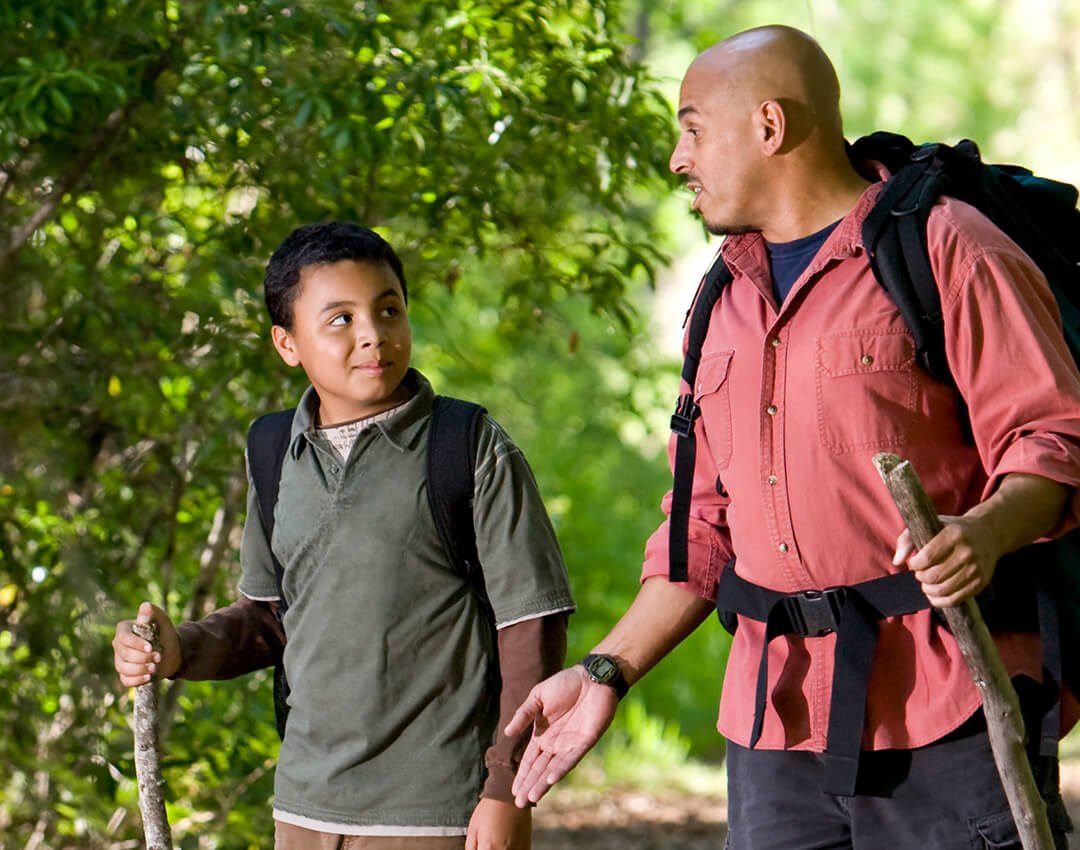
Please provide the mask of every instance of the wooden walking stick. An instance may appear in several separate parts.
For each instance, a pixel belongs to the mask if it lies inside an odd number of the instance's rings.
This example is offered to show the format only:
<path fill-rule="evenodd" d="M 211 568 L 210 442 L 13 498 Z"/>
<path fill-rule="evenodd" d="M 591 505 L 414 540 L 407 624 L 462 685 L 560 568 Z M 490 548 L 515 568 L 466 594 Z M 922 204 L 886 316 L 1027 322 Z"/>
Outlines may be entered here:
<path fill-rule="evenodd" d="M 150 681 L 135 687 L 134 707 L 134 754 L 140 807 L 147 850 L 172 850 L 173 846 L 164 802 L 160 752 L 158 736 L 158 683 L 155 676 Z M 133 632 L 151 644 L 154 650 L 161 652 L 156 623 L 136 623 L 132 625 Z"/>
<path fill-rule="evenodd" d="M 959 606 L 940 608 L 980 692 L 992 750 L 1009 804 L 1024 850 L 1054 850 L 1054 842 L 1047 817 L 1045 804 L 1038 791 L 1025 750 L 1025 735 L 1018 697 L 975 600 L 969 597 Z M 922 548 L 944 527 L 911 464 L 894 454 L 880 453 L 873 460 L 909 531 L 916 551 Z"/>

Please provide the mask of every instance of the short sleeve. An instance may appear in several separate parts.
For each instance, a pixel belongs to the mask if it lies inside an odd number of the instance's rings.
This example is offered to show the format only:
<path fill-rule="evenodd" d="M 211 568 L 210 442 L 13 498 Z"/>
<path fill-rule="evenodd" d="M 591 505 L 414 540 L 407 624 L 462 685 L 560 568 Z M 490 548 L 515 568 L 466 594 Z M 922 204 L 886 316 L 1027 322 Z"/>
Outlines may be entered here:
<path fill-rule="evenodd" d="M 263 525 L 254 484 L 250 472 L 250 463 L 248 463 L 248 492 L 245 524 L 243 530 L 240 556 L 241 562 L 241 579 L 239 589 L 244 596 L 257 601 L 272 601 L 280 599 L 270 546 Z"/>
<path fill-rule="evenodd" d="M 574 605 L 564 559 L 532 471 L 521 451 L 491 418 L 484 416 L 480 432 L 476 466 L 474 513 L 478 552 L 488 596 L 495 613 L 497 627 L 502 628 L 520 621 L 563 611 L 573 611 Z"/>

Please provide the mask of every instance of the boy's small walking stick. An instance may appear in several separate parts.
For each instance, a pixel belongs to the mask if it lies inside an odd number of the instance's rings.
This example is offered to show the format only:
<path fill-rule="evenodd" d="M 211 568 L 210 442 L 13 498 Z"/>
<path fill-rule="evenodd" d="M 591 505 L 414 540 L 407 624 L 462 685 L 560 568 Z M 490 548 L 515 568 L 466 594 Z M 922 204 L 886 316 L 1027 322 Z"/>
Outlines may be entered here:
<path fill-rule="evenodd" d="M 134 755 L 141 813 L 147 850 L 172 850 L 173 846 L 164 802 L 160 752 L 158 738 L 158 684 L 156 678 L 135 687 L 134 706 Z M 152 645 L 155 651 L 160 651 L 156 623 L 134 623 L 131 630 Z"/>
<path fill-rule="evenodd" d="M 1054 850 L 1054 842 L 1047 817 L 1045 804 L 1036 787 L 1025 749 L 1025 735 L 1018 697 L 975 600 L 970 597 L 959 605 L 941 609 L 980 692 L 992 750 L 1009 804 L 1024 850 Z M 923 547 L 944 527 L 910 463 L 893 454 L 880 453 L 873 460 L 909 531 L 917 552 Z"/>

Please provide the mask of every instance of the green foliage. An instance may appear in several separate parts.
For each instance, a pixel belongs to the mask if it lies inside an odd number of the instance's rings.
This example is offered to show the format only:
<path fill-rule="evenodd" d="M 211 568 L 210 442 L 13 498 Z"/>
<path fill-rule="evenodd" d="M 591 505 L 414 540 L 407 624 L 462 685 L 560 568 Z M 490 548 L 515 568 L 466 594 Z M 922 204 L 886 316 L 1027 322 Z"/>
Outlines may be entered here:
<path fill-rule="evenodd" d="M 254 415 L 294 403 L 303 383 L 272 355 L 258 289 L 265 258 L 294 225 L 341 218 L 377 227 L 400 249 L 409 278 L 417 364 L 441 390 L 484 402 L 530 457 L 563 544 L 580 610 L 571 621 L 569 660 L 590 649 L 634 598 L 645 539 L 656 527 L 669 477 L 664 449 L 678 366 L 658 354 L 643 330 L 651 305 L 642 295 L 692 217 L 668 203 L 666 163 L 676 130 L 669 101 L 695 52 L 742 27 L 780 21 L 815 31 L 839 67 L 851 135 L 883 125 L 924 139 L 973 135 L 991 157 L 1023 159 L 1054 98 L 1045 80 L 1076 84 L 1070 51 L 1080 20 L 1060 3 L 1053 16 L 1024 15 L 1022 4 L 775 3 L 607 3 L 582 0 L 399 0 L 249 0 L 240 4 L 204 0 L 10 0 L 0 10 L 0 683 L 0 847 L 130 846 L 139 834 L 126 695 L 110 668 L 113 625 L 147 597 L 179 619 L 197 617 L 234 598 L 244 501 L 243 436 Z M 165 685 L 168 811 L 181 847 L 266 847 L 277 745 L 265 673 L 230 682 Z M 729 639 L 712 619 L 635 688 L 594 764 L 618 779 L 640 762 L 664 764 L 721 751 L 714 715 Z M 1075 163 L 1076 118 L 1059 115 L 1053 138 Z M 1032 50 L 1015 50 L 1018 33 L 1030 35 Z M 1036 38 L 1031 27 L 1044 18 L 1053 24 Z M 666 86 L 662 97 L 639 60 Z M 677 298 L 689 302 L 692 279 Z"/>
<path fill-rule="evenodd" d="M 483 400 L 534 454 L 551 482 L 543 446 L 564 445 L 559 474 L 568 475 L 577 435 L 561 414 L 583 406 L 603 363 L 617 364 L 632 338 L 631 292 L 650 280 L 657 261 L 646 199 L 659 191 L 673 129 L 670 109 L 629 57 L 604 5 L 566 0 L 503 2 L 175 2 L 70 0 L 0 7 L 0 313 L 3 317 L 0 426 L 0 724 L 0 846 L 92 846 L 132 840 L 139 834 L 126 694 L 118 694 L 109 645 L 114 625 L 147 597 L 180 619 L 200 616 L 235 597 L 236 551 L 244 504 L 243 437 L 253 416 L 294 402 L 303 384 L 273 356 L 257 291 L 267 256 L 294 225 L 321 219 L 354 219 L 385 232 L 403 256 L 417 313 L 418 365 L 432 372 L 440 389 Z M 262 674 L 229 683 L 164 685 L 169 812 L 182 846 L 266 846 L 276 745 L 268 688 Z M 595 470 L 591 487 L 627 486 L 619 520 L 648 505 L 606 553 L 632 596 L 643 528 L 664 483 L 657 440 L 648 455 L 627 444 L 631 473 L 620 483 Z M 591 509 L 602 501 L 565 480 L 545 485 L 554 500 Z M 617 435 L 581 414 L 610 463 L 621 454 Z M 587 371 L 565 370 L 566 340 L 574 333 Z M 621 367 L 628 384 L 651 383 L 656 367 Z M 560 525 L 606 522 L 574 511 Z M 597 396 L 605 407 L 621 404 L 625 389 Z M 598 564 L 588 549 L 569 560 Z M 539 418 L 529 400 L 546 399 Z"/>

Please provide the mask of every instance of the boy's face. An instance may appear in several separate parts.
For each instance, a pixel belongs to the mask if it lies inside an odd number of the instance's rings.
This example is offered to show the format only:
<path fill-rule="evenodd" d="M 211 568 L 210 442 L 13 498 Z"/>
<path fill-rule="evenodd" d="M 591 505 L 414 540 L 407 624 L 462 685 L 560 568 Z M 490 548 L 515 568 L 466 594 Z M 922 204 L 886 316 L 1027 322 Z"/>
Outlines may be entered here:
<path fill-rule="evenodd" d="M 273 344 L 284 361 L 291 366 L 301 365 L 320 397 L 319 421 L 324 426 L 345 422 L 382 412 L 407 399 L 410 393 L 401 383 L 410 363 L 411 332 L 400 282 L 388 265 L 348 260 L 305 268 L 301 274 L 299 292 L 293 304 L 293 326 L 290 330 L 276 325 L 272 328 Z"/>

